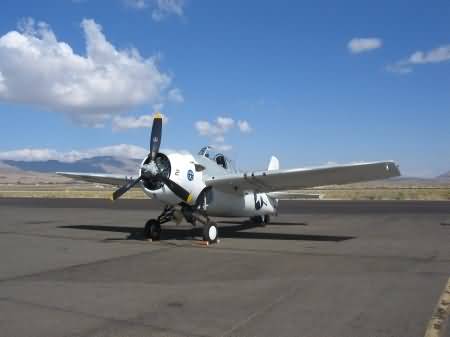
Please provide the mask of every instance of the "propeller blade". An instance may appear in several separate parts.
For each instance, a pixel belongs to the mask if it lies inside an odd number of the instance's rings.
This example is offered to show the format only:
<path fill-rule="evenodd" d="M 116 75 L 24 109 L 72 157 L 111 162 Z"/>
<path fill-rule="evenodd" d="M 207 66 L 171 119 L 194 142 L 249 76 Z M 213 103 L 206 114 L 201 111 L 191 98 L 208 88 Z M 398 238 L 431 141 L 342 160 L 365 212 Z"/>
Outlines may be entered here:
<path fill-rule="evenodd" d="M 150 142 L 150 155 L 151 161 L 154 161 L 159 151 L 160 146 L 161 142 L 162 128 L 162 115 L 159 113 L 157 113 L 154 118 L 152 128 Z"/>
<path fill-rule="evenodd" d="M 141 180 L 142 180 L 142 176 L 141 176 L 136 179 L 131 181 L 130 181 L 113 192 L 112 197 L 111 195 L 111 200 L 116 200 L 122 196 L 124 194 L 130 189 L 134 186 Z"/>
<path fill-rule="evenodd" d="M 158 174 L 157 179 L 159 179 L 176 195 L 181 199 L 187 203 L 191 203 L 193 198 L 192 194 L 181 186 L 172 180 L 164 176 Z"/>

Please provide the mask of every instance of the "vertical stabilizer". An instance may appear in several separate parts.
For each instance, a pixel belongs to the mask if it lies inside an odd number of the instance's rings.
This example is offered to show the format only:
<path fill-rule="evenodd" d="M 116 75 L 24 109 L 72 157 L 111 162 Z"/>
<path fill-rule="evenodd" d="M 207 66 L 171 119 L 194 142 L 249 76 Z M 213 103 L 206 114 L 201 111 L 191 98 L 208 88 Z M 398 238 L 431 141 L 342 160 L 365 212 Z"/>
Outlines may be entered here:
<path fill-rule="evenodd" d="M 271 156 L 268 168 L 269 172 L 271 170 L 278 170 L 279 168 L 279 161 L 275 156 Z"/>

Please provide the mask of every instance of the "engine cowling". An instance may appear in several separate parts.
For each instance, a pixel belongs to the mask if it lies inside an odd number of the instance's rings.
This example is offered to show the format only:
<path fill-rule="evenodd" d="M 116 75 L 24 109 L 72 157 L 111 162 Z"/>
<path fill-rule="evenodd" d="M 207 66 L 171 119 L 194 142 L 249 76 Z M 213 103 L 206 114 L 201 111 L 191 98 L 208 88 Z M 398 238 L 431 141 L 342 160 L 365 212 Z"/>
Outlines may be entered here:
<path fill-rule="evenodd" d="M 201 192 L 206 186 L 203 180 L 203 175 L 201 171 L 196 171 L 195 166 L 195 160 L 191 153 L 170 152 L 166 151 L 164 152 L 159 152 L 156 157 L 155 162 L 161 173 L 183 187 L 191 193 L 193 197 L 192 203 L 194 203 Z M 145 193 L 150 196 L 156 198 L 166 204 L 175 205 L 181 202 L 180 198 L 175 195 L 169 188 L 159 181 L 151 181 L 148 179 L 143 179 L 141 185 Z M 146 158 L 141 164 L 148 164 L 149 160 Z"/>
<path fill-rule="evenodd" d="M 158 153 L 155 159 L 155 163 L 159 170 L 160 174 L 170 179 L 171 169 L 171 164 L 169 158 L 163 153 Z M 154 191 L 163 188 L 163 183 L 160 181 L 152 179 L 148 179 L 144 177 L 141 182 L 147 190 Z M 151 159 L 148 157 L 143 160 L 141 166 L 149 163 Z M 140 172 L 141 176 L 143 172 L 141 167 Z"/>

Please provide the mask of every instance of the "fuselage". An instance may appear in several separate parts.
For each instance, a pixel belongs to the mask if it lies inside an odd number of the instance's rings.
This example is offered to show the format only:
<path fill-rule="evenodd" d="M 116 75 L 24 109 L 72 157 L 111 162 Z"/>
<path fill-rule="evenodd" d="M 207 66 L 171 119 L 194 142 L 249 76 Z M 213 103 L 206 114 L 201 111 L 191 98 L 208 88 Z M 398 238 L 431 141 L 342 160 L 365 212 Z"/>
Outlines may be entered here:
<path fill-rule="evenodd" d="M 238 173 L 230 161 L 225 158 L 215 157 L 210 157 L 201 152 L 196 155 L 186 152 L 175 152 L 165 151 L 161 153 L 169 159 L 170 163 L 170 173 L 169 178 L 182 186 L 191 193 L 193 197 L 193 201 L 199 203 L 205 212 L 211 216 L 238 217 L 249 217 L 261 215 L 271 215 L 277 213 L 277 200 L 270 197 L 265 193 L 257 193 L 254 191 L 243 191 L 239 193 L 229 193 L 213 188 L 207 187 L 205 182 L 213 177 L 216 177 Z M 182 201 L 171 190 L 164 185 L 156 189 L 150 189 L 146 187 L 144 183 L 140 183 L 141 187 L 146 195 L 159 201 L 166 205 L 177 205 Z"/>

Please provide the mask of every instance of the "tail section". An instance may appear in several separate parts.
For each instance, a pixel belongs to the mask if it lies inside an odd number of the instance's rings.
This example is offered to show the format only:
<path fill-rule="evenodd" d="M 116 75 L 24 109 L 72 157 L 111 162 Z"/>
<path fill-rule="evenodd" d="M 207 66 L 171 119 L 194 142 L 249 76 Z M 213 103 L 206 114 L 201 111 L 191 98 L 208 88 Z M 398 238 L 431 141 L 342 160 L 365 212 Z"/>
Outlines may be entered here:
<path fill-rule="evenodd" d="M 274 170 L 278 170 L 279 168 L 279 161 L 275 156 L 271 156 L 268 168 L 269 171 Z"/>

